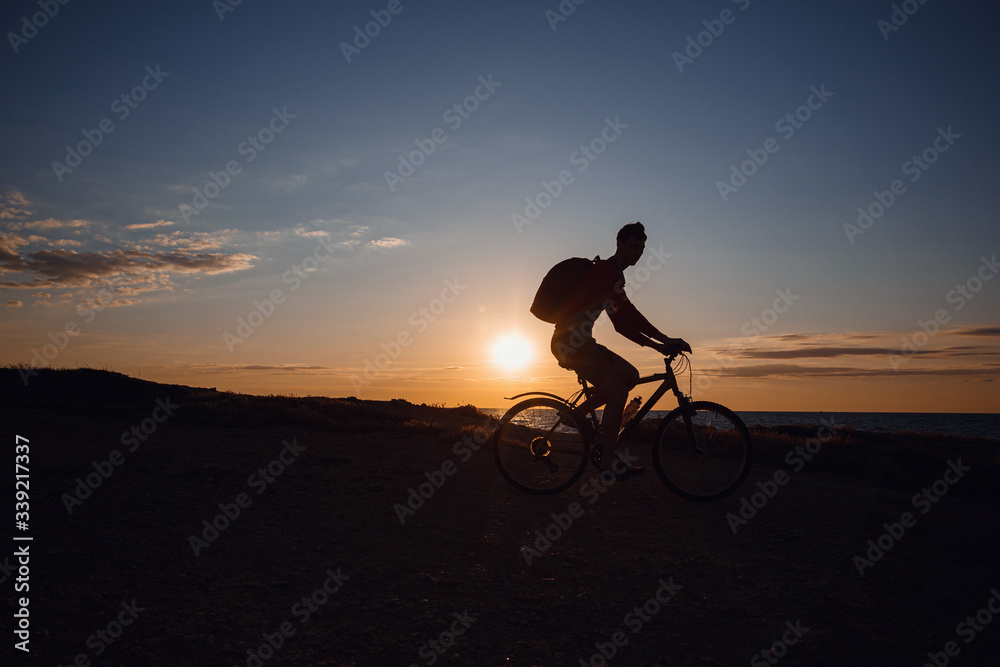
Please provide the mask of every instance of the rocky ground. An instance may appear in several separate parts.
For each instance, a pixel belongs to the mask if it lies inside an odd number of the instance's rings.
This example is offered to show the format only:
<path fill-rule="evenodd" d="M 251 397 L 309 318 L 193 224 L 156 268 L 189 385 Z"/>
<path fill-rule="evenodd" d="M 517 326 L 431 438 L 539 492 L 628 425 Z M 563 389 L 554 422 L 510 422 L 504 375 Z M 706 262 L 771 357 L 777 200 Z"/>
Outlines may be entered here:
<path fill-rule="evenodd" d="M 13 467 L 16 435 L 29 439 L 30 507 L 29 542 L 9 542 L 0 572 L 9 607 L 0 620 L 13 664 L 82 665 L 599 665 L 604 663 L 631 665 L 921 665 L 950 648 L 954 665 L 999 664 L 1000 620 L 981 612 L 999 586 L 997 497 L 990 493 L 1000 443 L 922 442 L 922 483 L 901 483 L 809 464 L 800 471 L 761 462 L 735 496 L 709 505 L 682 501 L 663 488 L 652 469 L 646 444 L 632 444 L 649 468 L 647 475 L 612 486 L 592 504 L 574 488 L 558 496 L 525 496 L 503 483 L 484 435 L 489 419 L 470 408 L 447 409 L 401 402 L 253 397 L 149 383 L 102 371 L 47 372 L 24 383 L 8 368 L 0 378 L 5 398 L 0 413 L 8 465 Z M 791 479 L 743 524 L 733 524 L 742 504 L 781 467 Z M 30 654 L 13 650 L 12 624 L 20 596 L 29 597 Z M 30 544 L 29 592 L 16 593 L 16 548 Z M 440 485 L 413 511 L 401 512 L 412 490 L 429 481 Z M 563 529 L 550 527 L 576 501 L 584 512 Z M 957 457 L 971 472 L 945 474 Z M 924 486 L 934 498 L 913 502 Z M 884 549 L 867 555 L 869 539 Z M 806 438 L 786 435 L 792 447 Z"/>

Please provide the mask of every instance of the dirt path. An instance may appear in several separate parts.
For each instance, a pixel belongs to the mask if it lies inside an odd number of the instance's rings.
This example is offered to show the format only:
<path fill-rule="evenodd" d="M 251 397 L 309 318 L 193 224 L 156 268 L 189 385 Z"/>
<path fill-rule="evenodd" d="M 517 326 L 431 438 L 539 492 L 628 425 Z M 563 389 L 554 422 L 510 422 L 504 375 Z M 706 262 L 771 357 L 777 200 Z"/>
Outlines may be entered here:
<path fill-rule="evenodd" d="M 347 434 L 283 425 L 241 428 L 178 415 L 165 421 L 69 516 L 62 497 L 114 448 L 122 449 L 118 435 L 150 413 L 148 409 L 75 406 L 6 410 L 2 422 L 32 437 L 31 664 L 72 664 L 78 655 L 101 665 L 256 665 L 246 652 L 264 645 L 261 664 L 360 665 L 510 665 L 601 665 L 598 650 L 616 651 L 609 664 L 648 665 L 772 664 L 754 655 L 773 647 L 772 660 L 783 665 L 920 665 L 953 640 L 961 652 L 953 664 L 998 664 L 1000 621 L 983 627 L 967 644 L 956 624 L 983 608 L 999 583 L 997 504 L 946 496 L 922 514 L 910 500 L 914 492 L 803 469 L 734 534 L 726 515 L 740 510 L 740 495 L 708 506 L 681 501 L 663 488 L 653 472 L 611 488 L 591 505 L 575 488 L 555 497 L 526 497 L 504 484 L 485 445 L 476 453 L 453 445 L 480 421 L 472 416 L 406 407 L 435 421 L 446 420 L 453 434 L 377 432 Z M 908 510 L 916 521 L 861 577 L 853 560 Z M 529 563 L 521 548 L 534 542 L 573 501 L 582 504 L 583 513 Z M 433 494 L 402 525 L 394 507 L 444 465 Z M 740 494 L 770 479 L 775 469 L 758 465 Z M 255 471 L 283 458 L 270 481 Z M 202 520 L 224 528 L 209 542 Z M 0 622 L 9 638 L 11 613 Z M 265 635 L 280 647 L 269 652 Z"/>

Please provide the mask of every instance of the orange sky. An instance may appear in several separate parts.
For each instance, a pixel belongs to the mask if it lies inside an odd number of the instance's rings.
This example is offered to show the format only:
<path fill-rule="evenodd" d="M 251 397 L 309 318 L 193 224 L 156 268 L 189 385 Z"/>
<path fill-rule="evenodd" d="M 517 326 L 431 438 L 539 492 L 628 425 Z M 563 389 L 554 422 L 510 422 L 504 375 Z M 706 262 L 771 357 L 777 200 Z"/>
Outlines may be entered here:
<path fill-rule="evenodd" d="M 978 342 L 991 340 L 978 330 L 954 330 L 942 333 L 913 357 L 896 357 L 897 371 L 887 353 L 894 341 L 899 345 L 899 334 L 800 335 L 789 341 L 780 336 L 726 341 L 702 349 L 694 342 L 692 388 L 695 399 L 714 400 L 738 410 L 902 412 L 1000 412 L 997 381 L 996 349 Z M 483 407 L 502 407 L 512 404 L 503 398 L 534 389 L 567 396 L 577 388 L 571 374 L 557 366 L 547 350 L 547 326 L 526 322 L 524 338 L 534 359 L 520 368 L 509 367 L 490 357 L 496 337 L 491 331 L 462 342 L 417 338 L 387 365 L 388 353 L 378 344 L 371 346 L 371 366 L 346 369 L 261 363 L 248 365 L 203 364 L 193 367 L 145 365 L 136 361 L 112 363 L 113 369 L 150 379 L 250 393 L 345 396 L 352 395 L 368 399 L 404 398 L 417 403 L 473 404 Z M 638 367 L 644 375 L 659 371 L 659 356 L 631 344 L 604 324 L 595 334 Z M 637 388 L 632 395 L 650 396 L 656 383 Z M 675 402 L 668 393 L 657 408 L 670 410 Z M 681 375 L 681 389 L 688 392 L 689 375 Z M 464 360 L 448 368 L 447 360 Z"/>

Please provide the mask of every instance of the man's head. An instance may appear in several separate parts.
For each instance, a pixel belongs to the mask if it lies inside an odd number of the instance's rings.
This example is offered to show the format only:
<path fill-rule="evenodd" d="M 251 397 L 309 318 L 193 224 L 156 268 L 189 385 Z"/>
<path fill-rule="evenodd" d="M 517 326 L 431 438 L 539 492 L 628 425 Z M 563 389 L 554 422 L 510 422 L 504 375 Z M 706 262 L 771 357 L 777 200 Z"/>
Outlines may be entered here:
<path fill-rule="evenodd" d="M 617 249 L 615 254 L 623 268 L 635 265 L 643 253 L 647 237 L 643 226 L 641 222 L 627 224 L 620 229 L 617 235 Z"/>

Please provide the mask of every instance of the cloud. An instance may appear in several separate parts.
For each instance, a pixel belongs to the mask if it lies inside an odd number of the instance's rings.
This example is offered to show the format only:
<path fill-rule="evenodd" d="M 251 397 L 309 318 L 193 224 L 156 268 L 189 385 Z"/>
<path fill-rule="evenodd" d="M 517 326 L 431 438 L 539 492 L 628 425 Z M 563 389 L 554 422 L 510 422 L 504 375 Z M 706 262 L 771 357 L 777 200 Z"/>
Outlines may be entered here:
<path fill-rule="evenodd" d="M 23 302 L 19 300 L 10 300 L 6 302 L 6 306 L 9 307 L 18 308 L 23 306 Z"/>
<path fill-rule="evenodd" d="M 31 211 L 28 208 L 31 204 L 19 191 L 11 191 L 0 197 L 0 219 L 10 219 L 27 217 L 31 215 Z"/>
<path fill-rule="evenodd" d="M 27 240 L 21 237 L 12 235 L 0 235 L 0 273 L 4 270 L 17 271 L 23 270 L 24 262 L 20 255 L 19 250 L 20 247 L 27 244 Z"/>
<path fill-rule="evenodd" d="M 89 221 L 77 219 L 71 220 L 58 220 L 52 218 L 8 224 L 8 228 L 12 230 L 35 229 L 84 229 L 90 227 L 91 223 Z"/>
<path fill-rule="evenodd" d="M 136 223 L 124 226 L 124 228 L 128 230 L 137 230 L 150 229 L 167 226 L 172 226 L 177 223 L 162 219 L 152 223 Z"/>
<path fill-rule="evenodd" d="M 1000 337 L 1000 326 L 981 326 L 955 330 L 951 332 L 955 335 L 962 336 L 997 337 Z"/>
<path fill-rule="evenodd" d="M 219 249 L 233 243 L 233 237 L 237 230 L 233 229 L 225 229 L 214 232 L 183 233 L 179 230 L 166 234 L 158 234 L 148 241 L 148 244 L 138 244 L 136 249 L 152 251 L 156 246 L 187 250 L 192 252 Z"/>
<path fill-rule="evenodd" d="M 31 282 L 0 282 L 0 287 L 15 288 L 36 288 L 78 286 L 87 286 L 96 280 L 105 280 L 132 275 L 148 275 L 160 272 L 211 275 L 233 272 L 249 268 L 256 256 L 243 253 L 230 254 L 204 253 L 194 253 L 180 250 L 169 252 L 150 252 L 135 250 L 118 250 L 82 253 L 69 250 L 44 250 L 32 253 L 25 258 L 10 253 L 0 237 L 0 270 L 36 274 L 37 278 Z"/>
<path fill-rule="evenodd" d="M 753 349 L 743 350 L 737 355 L 745 358 L 756 359 L 787 359 L 810 358 L 829 358 L 843 356 L 880 356 L 892 353 L 898 353 L 900 349 L 878 348 L 831 347 L 816 347 L 814 348 L 777 349 L 770 350 L 766 349 Z"/>
<path fill-rule="evenodd" d="M 1000 375 L 1000 367 L 982 366 L 963 368 L 903 369 L 894 370 L 890 367 L 880 368 L 870 368 L 803 366 L 795 364 L 766 364 L 719 370 L 718 374 L 727 378 L 759 379 L 785 377 L 808 378 L 907 376 L 957 376 Z"/>
<path fill-rule="evenodd" d="M 376 240 L 370 241 L 368 245 L 375 247 L 382 248 L 399 247 L 397 246 L 407 245 L 407 241 L 398 238 L 390 237 L 385 237 Z"/>
<path fill-rule="evenodd" d="M 262 371 L 280 374 L 293 374 L 301 372 L 317 371 L 340 372 L 340 369 L 324 366 L 294 364 L 272 365 L 204 364 L 195 364 L 190 367 L 197 372 L 205 374 L 210 374 L 253 371 Z"/>

